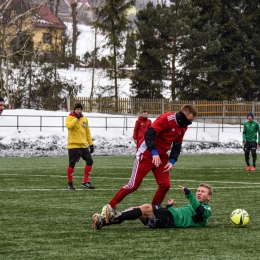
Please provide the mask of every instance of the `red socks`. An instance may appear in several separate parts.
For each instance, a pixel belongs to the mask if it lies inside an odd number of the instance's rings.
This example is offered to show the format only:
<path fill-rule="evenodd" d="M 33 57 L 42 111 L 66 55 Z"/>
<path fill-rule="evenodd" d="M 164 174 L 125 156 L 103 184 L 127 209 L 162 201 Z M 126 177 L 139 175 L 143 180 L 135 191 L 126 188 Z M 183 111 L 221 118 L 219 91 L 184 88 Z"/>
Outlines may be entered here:
<path fill-rule="evenodd" d="M 86 165 L 84 171 L 84 178 L 83 182 L 85 183 L 89 182 L 89 178 L 92 168 L 92 166 L 88 165 Z"/>
<path fill-rule="evenodd" d="M 67 176 L 68 182 L 72 182 L 73 180 L 73 175 L 74 169 L 69 166 L 68 165 L 67 172 Z"/>
<path fill-rule="evenodd" d="M 83 181 L 84 183 L 89 182 L 89 178 L 92 168 L 92 166 L 88 165 L 86 165 L 84 171 L 84 179 Z M 73 175 L 74 169 L 69 166 L 68 165 L 67 172 L 67 176 L 68 182 L 72 182 L 73 180 Z"/>

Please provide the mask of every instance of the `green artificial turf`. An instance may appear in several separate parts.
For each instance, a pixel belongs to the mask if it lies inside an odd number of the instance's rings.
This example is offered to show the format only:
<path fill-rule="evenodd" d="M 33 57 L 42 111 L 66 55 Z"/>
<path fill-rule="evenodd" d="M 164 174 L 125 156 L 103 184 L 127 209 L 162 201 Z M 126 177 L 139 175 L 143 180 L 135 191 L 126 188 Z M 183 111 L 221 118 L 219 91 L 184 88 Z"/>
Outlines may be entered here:
<path fill-rule="evenodd" d="M 207 226 L 203 228 L 169 229 L 150 229 L 146 227 L 138 220 L 125 222 L 120 225 L 107 226 L 98 231 L 92 230 L 91 217 L 96 212 L 100 213 L 103 205 L 107 204 L 120 187 L 126 183 L 130 177 L 134 156 L 125 157 L 93 156 L 94 162 L 91 179 L 92 184 L 96 186 L 96 190 L 84 190 L 81 186 L 83 175 L 84 164 L 82 160 L 77 164 L 74 173 L 74 184 L 77 189 L 72 191 L 66 189 L 67 183 L 66 172 L 68 157 L 20 158 L 0 158 L 0 194 L 1 198 L 0 217 L 0 259 L 38 259 L 169 259 L 260 259 L 258 254 L 260 237 L 260 201 L 259 197 L 260 179 L 260 169 L 254 172 L 247 172 L 243 155 L 181 155 L 179 159 L 171 173 L 172 186 L 167 195 L 164 202 L 171 197 L 175 199 L 175 206 L 180 206 L 189 202 L 178 188 L 178 184 L 188 187 L 195 192 L 199 182 L 206 182 L 212 185 L 214 192 L 210 205 L 213 209 L 213 213 Z M 145 203 L 150 203 L 157 187 L 153 175 L 149 173 L 138 190 L 125 198 L 116 208 L 120 210 Z M 237 208 L 244 208 L 250 214 L 250 222 L 245 228 L 233 228 L 229 218 L 230 213 Z"/>

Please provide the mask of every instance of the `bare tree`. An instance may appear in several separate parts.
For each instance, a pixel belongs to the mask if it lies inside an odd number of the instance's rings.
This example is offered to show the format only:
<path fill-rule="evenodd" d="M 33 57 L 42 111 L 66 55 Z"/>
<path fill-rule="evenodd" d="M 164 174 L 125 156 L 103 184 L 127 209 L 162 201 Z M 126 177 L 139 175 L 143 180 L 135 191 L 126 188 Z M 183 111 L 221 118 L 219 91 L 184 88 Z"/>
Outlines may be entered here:
<path fill-rule="evenodd" d="M 78 22 L 76 17 L 77 15 L 77 0 L 75 0 L 71 3 L 71 7 L 72 23 L 73 30 L 72 35 L 72 53 L 74 60 L 74 68 L 75 70 L 76 54 L 76 49 L 77 39 L 80 34 L 79 30 L 78 32 L 77 24 Z"/>
<path fill-rule="evenodd" d="M 59 6 L 60 4 L 60 0 L 56 0 L 55 9 L 55 16 L 58 17 Z"/>
<path fill-rule="evenodd" d="M 116 0 L 118 1 L 111 0 L 107 0 L 104 5 L 100 9 L 97 14 L 97 19 L 95 23 L 95 27 L 97 27 L 105 36 L 107 40 L 107 45 L 111 51 L 111 55 L 110 60 L 113 68 L 110 72 L 110 78 L 114 80 L 114 95 L 116 103 L 116 111 L 118 111 L 118 81 L 117 83 L 118 75 L 117 69 L 118 67 L 118 61 L 119 51 L 123 46 L 124 39 L 126 35 L 126 33 L 129 29 L 129 22 L 127 16 L 127 10 L 135 4 L 135 0 L 128 0 L 130 1 L 122 0 Z"/>
<path fill-rule="evenodd" d="M 9 108 L 13 107 L 15 98 L 17 93 L 21 91 L 21 84 L 19 74 L 20 76 L 23 69 L 24 61 L 26 55 L 32 55 L 32 53 L 28 53 L 28 47 L 30 40 L 32 36 L 32 27 L 31 14 L 32 10 L 26 0 L 22 0 L 18 1 L 13 0 L 13 1 L 4 0 L 0 5 L 1 20 L 0 35 L 1 42 L 0 61 L 1 83 L 1 95 L 3 95 L 4 87 L 7 96 Z M 18 78 L 15 85 L 11 80 L 12 79 L 13 61 L 15 56 L 17 56 L 18 54 L 21 58 L 21 62 L 18 68 Z"/>

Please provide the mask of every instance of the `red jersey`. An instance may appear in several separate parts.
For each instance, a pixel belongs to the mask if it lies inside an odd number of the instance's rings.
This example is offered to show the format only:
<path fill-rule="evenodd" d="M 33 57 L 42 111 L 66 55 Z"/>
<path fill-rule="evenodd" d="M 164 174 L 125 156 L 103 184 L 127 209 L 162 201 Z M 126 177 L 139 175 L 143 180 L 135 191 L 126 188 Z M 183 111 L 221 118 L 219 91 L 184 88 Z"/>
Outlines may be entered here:
<path fill-rule="evenodd" d="M 146 131 L 151 125 L 151 120 L 147 118 L 145 119 L 141 116 L 140 115 L 136 121 L 135 126 L 133 133 L 133 138 L 134 140 L 138 140 L 138 142 L 142 139 Z"/>
<path fill-rule="evenodd" d="M 155 131 L 157 134 L 154 141 L 157 150 L 159 154 L 166 153 L 169 151 L 171 147 L 173 142 L 177 142 L 182 143 L 184 135 L 187 130 L 187 127 L 182 127 L 178 126 L 176 122 L 175 113 L 171 112 L 168 112 L 161 115 L 153 122 L 151 126 Z M 140 143 L 141 145 L 145 139 L 143 137 Z"/>

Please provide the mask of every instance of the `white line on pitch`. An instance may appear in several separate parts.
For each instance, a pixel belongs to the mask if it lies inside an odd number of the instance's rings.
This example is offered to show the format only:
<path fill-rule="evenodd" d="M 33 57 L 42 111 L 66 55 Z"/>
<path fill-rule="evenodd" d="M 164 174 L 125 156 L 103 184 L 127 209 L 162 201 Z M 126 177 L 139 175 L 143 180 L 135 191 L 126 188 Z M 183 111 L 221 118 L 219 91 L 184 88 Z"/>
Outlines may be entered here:
<path fill-rule="evenodd" d="M 95 190 L 83 189 L 76 189 L 75 191 L 71 191 L 66 189 L 54 189 L 56 188 L 50 189 L 36 189 L 32 188 L 26 189 L 21 189 L 11 188 L 9 189 L 0 189 L 0 192 L 7 192 L 5 191 L 14 192 L 20 192 L 25 191 L 23 192 L 30 191 L 65 191 L 69 192 L 82 191 L 92 191 L 90 192 L 99 191 L 116 191 L 119 189 L 100 189 L 96 188 Z M 259 188 L 259 186 L 245 186 L 241 187 L 241 186 L 236 187 L 232 187 L 228 186 L 229 187 L 214 187 L 214 190 L 219 189 L 246 189 L 255 188 Z M 155 188 L 144 188 L 138 190 L 140 191 L 152 191 L 156 190 L 156 186 Z M 170 190 L 179 190 L 179 188 L 170 188 Z M 188 189 L 194 190 L 198 189 L 196 188 L 190 188 Z"/>

